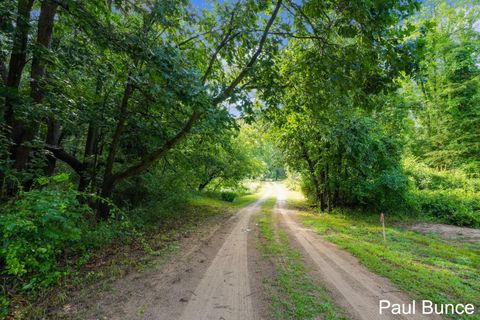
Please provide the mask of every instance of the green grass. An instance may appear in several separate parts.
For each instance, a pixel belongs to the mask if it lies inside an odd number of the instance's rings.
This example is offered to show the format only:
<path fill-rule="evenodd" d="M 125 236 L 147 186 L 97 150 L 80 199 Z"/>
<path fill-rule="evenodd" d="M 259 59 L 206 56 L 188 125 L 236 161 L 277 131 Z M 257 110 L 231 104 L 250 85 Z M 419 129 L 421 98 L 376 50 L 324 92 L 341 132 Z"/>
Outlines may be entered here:
<path fill-rule="evenodd" d="M 303 263 L 301 255 L 296 251 L 290 247 L 287 235 L 282 229 L 274 227 L 277 223 L 273 208 L 275 204 L 275 199 L 270 197 L 262 206 L 261 214 L 258 220 L 260 231 L 260 238 L 258 246 L 261 252 L 264 256 L 272 261 L 275 267 L 275 276 L 267 280 L 265 284 L 267 294 L 271 300 L 271 319 L 344 319 L 334 305 L 324 289 L 316 285 L 307 273 L 307 270 Z"/>
<path fill-rule="evenodd" d="M 130 238 L 118 239 L 101 247 L 91 251 L 88 257 L 76 257 L 75 261 L 86 258 L 83 265 L 71 270 L 69 274 L 58 281 L 56 285 L 38 292 L 26 293 L 19 294 L 12 298 L 17 311 L 14 319 L 51 319 L 64 318 L 50 314 L 50 310 L 58 310 L 70 300 L 75 292 L 81 292 L 88 295 L 89 290 L 110 290 L 110 286 L 113 281 L 123 277 L 133 270 L 142 272 L 160 269 L 163 264 L 168 261 L 172 254 L 180 249 L 179 241 L 184 235 L 194 232 L 199 226 L 216 217 L 228 216 L 255 201 L 260 197 L 260 193 L 239 196 L 233 203 L 227 202 L 201 194 L 194 195 L 186 203 L 167 209 L 153 205 L 147 210 L 143 210 L 142 223 L 134 222 L 136 229 L 144 235 L 140 238 Z M 145 250 L 146 245 L 152 250 Z M 4 303 L 0 298 L 0 304 Z"/>
<path fill-rule="evenodd" d="M 480 243 L 463 243 L 459 241 L 446 241 L 434 235 L 424 235 L 407 229 L 404 222 L 393 222 L 386 217 L 387 249 L 383 243 L 382 231 L 377 215 L 366 215 L 338 212 L 331 214 L 314 214 L 303 205 L 303 210 L 299 214 L 304 225 L 308 226 L 323 236 L 327 240 L 352 253 L 366 266 L 373 271 L 389 279 L 400 288 L 410 294 L 414 298 L 420 300 L 430 300 L 436 303 L 472 303 L 476 306 L 477 314 L 467 319 L 480 319 L 478 312 L 480 305 Z"/>
<path fill-rule="evenodd" d="M 229 202 L 218 199 L 215 195 L 209 196 L 202 194 L 197 194 L 193 196 L 190 201 L 190 204 L 202 206 L 209 206 L 215 208 L 230 208 L 237 209 L 245 207 L 259 199 L 262 193 L 253 193 L 251 194 L 247 194 L 240 196 L 236 197 L 233 202 Z"/>

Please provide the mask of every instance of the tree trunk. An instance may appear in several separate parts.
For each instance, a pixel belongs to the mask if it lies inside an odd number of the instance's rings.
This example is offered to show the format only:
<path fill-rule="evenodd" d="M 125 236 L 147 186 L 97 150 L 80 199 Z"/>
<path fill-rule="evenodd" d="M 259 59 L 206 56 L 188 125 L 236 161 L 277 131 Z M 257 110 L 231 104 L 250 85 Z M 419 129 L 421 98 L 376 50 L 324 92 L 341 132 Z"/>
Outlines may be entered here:
<path fill-rule="evenodd" d="M 95 163 L 92 159 L 97 153 L 97 147 L 98 129 L 92 121 L 89 125 L 88 130 L 85 148 L 83 164 L 84 162 L 86 169 L 80 177 L 79 183 L 78 190 L 82 192 L 87 188 L 94 175 L 91 171 L 95 169 Z"/>
<path fill-rule="evenodd" d="M 314 184 L 316 195 L 317 201 L 319 202 L 321 210 L 323 211 L 324 210 L 324 206 L 323 195 L 320 188 L 320 182 L 318 178 L 315 173 L 315 170 L 313 162 L 310 158 L 307 151 L 306 147 L 302 142 L 301 144 L 303 156 L 303 157 L 307 164 L 309 173 L 313 184 Z"/>
<path fill-rule="evenodd" d="M 125 86 L 123 97 L 119 109 L 119 118 L 115 130 L 113 134 L 106 165 L 105 172 L 105 181 L 110 179 L 111 175 L 112 177 L 113 166 L 121 137 L 123 133 L 127 116 L 127 112 L 129 100 L 133 92 L 134 88 L 132 83 L 131 74 L 129 73 Z"/>
<path fill-rule="evenodd" d="M 2 85 L 6 85 L 7 81 L 7 77 L 8 73 L 6 66 L 3 61 L 0 61 L 0 78 L 2 82 Z"/>
<path fill-rule="evenodd" d="M 134 90 L 130 72 L 129 72 L 125 87 L 122 100 L 119 109 L 119 118 L 114 132 L 112 138 L 106 164 L 102 188 L 100 196 L 104 199 L 109 199 L 113 192 L 113 189 L 116 181 L 113 175 L 113 166 L 118 149 L 121 137 L 124 130 L 127 114 L 129 100 Z M 97 209 L 98 218 L 103 219 L 108 218 L 109 212 L 109 205 L 103 200 L 99 200 L 101 201 L 98 205 L 98 211 Z"/>
<path fill-rule="evenodd" d="M 46 144 L 49 145 L 58 147 L 60 139 L 61 133 L 61 127 L 59 122 L 52 116 L 47 119 L 47 129 Z M 44 172 L 46 176 L 50 176 L 54 174 L 55 169 L 56 165 L 56 157 L 48 155 L 47 158 L 47 164 Z"/>
<path fill-rule="evenodd" d="M 325 208 L 327 202 L 326 195 L 325 187 L 324 189 L 325 184 L 323 180 L 323 176 L 322 173 L 324 172 L 320 172 L 317 176 L 318 181 L 317 179 L 318 189 L 320 194 L 319 197 L 321 199 L 320 204 L 320 209 L 322 212 L 326 209 Z"/>
<path fill-rule="evenodd" d="M 16 25 L 10 59 L 6 82 L 6 86 L 9 92 L 5 102 L 4 119 L 7 126 L 12 127 L 14 120 L 14 100 L 18 99 L 17 95 L 23 70 L 26 63 L 27 46 L 29 30 L 30 30 L 30 14 L 34 0 L 19 0 L 18 4 Z"/>
<path fill-rule="evenodd" d="M 209 176 L 206 181 L 202 182 L 198 187 L 198 191 L 203 191 L 208 184 L 216 177 L 219 172 L 216 171 Z"/>
<path fill-rule="evenodd" d="M 325 173 L 324 177 L 325 185 L 326 199 L 327 211 L 330 212 L 331 212 L 332 206 L 332 197 L 331 184 L 329 180 L 329 170 L 328 161 L 325 165 Z"/>
<path fill-rule="evenodd" d="M 45 94 L 40 83 L 45 76 L 45 66 L 44 51 L 49 49 L 53 30 L 54 19 L 56 12 L 57 4 L 50 0 L 46 0 L 42 2 L 40 14 L 38 22 L 38 28 L 36 46 L 33 56 L 31 70 L 31 80 L 30 84 L 31 90 L 31 97 L 34 104 L 41 104 Z M 34 119 L 28 123 L 20 120 L 14 122 L 12 135 L 14 144 L 13 150 L 13 154 L 15 162 L 14 167 L 18 170 L 23 170 L 27 165 L 31 149 L 31 145 L 36 135 L 38 128 L 38 119 Z"/>
<path fill-rule="evenodd" d="M 90 183 L 95 177 L 96 166 L 96 162 L 98 151 L 98 143 L 99 131 L 97 126 L 94 121 L 90 121 L 88 128 L 87 137 L 85 145 L 83 162 L 86 169 L 80 177 L 78 188 L 79 191 L 83 192 L 87 188 Z M 103 86 L 103 81 L 100 73 L 97 78 L 96 87 L 96 96 L 100 97 L 102 92 Z M 102 103 L 98 103 L 98 108 L 101 108 Z"/>
<path fill-rule="evenodd" d="M 101 220 L 105 220 L 108 219 L 110 212 L 110 207 L 107 201 L 110 199 L 113 193 L 114 186 L 114 182 L 113 179 L 109 178 L 108 180 L 105 180 L 102 186 L 101 192 L 100 194 L 101 200 L 97 201 L 96 205 L 97 219 Z"/>
<path fill-rule="evenodd" d="M 198 190 L 199 192 L 200 190 L 200 192 L 204 190 L 206 186 L 210 183 L 212 179 L 208 179 L 207 181 L 203 182 L 200 184 L 199 183 Z"/>
<path fill-rule="evenodd" d="M 13 126 L 15 119 L 14 112 L 15 104 L 17 104 L 19 99 L 18 95 L 18 91 L 23 71 L 26 61 L 28 38 L 30 27 L 30 16 L 34 0 L 18 0 L 16 27 L 13 38 L 13 43 L 9 63 L 8 70 L 2 70 L 2 77 L 8 93 L 5 99 L 5 103 L 3 113 L 3 124 L 1 129 L 4 130 L 5 136 L 11 136 Z M 3 171 L 0 175 L 0 190 L 7 190 L 8 193 L 14 193 L 14 188 L 5 184 L 5 177 Z M 9 150 L 9 156 L 13 158 L 11 150 Z M 6 69 L 3 63 L 1 68 Z"/>

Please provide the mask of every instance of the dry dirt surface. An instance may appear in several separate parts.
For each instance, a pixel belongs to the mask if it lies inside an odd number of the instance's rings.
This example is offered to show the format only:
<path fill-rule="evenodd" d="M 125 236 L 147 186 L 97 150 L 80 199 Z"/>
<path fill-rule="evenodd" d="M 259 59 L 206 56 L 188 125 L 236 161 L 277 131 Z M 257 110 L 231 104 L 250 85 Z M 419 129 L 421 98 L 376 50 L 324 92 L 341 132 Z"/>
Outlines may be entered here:
<path fill-rule="evenodd" d="M 312 231 L 303 227 L 296 221 L 295 212 L 285 208 L 285 188 L 279 183 L 268 189 L 260 200 L 241 210 L 231 218 L 205 225 L 193 236 L 183 241 L 180 250 L 165 263 L 160 265 L 157 269 L 143 272 L 134 272 L 112 284 L 108 291 L 101 287 L 96 291 L 78 295 L 77 299 L 65 306 L 63 314 L 57 316 L 68 319 L 100 319 L 211 320 L 236 320 L 269 319 L 269 302 L 263 287 L 263 280 L 271 275 L 267 270 L 275 267 L 264 264 L 266 260 L 256 249 L 256 236 L 258 229 L 252 217 L 260 211 L 261 205 L 274 191 L 277 197 L 276 209 L 281 218 L 280 226 L 288 232 L 292 245 L 302 253 L 316 280 L 328 289 L 335 303 L 344 309 L 346 314 L 352 319 L 372 320 L 379 319 L 434 319 L 421 316 L 418 310 L 416 316 L 404 317 L 389 314 L 379 315 L 379 299 L 386 299 L 394 303 L 410 303 L 411 299 L 397 289 L 387 280 L 372 273 L 358 263 L 355 258 L 324 240 Z"/>
<path fill-rule="evenodd" d="M 181 315 L 180 320 L 189 320 L 196 319 L 200 320 L 215 319 L 233 320 L 256 319 L 257 312 L 253 310 L 252 296 L 254 292 L 250 286 L 249 271 L 247 257 L 247 247 L 248 233 L 253 230 L 250 221 L 251 216 L 258 211 L 261 204 L 268 196 L 268 192 L 262 199 L 238 213 L 239 219 L 228 236 L 196 288 Z"/>
<path fill-rule="evenodd" d="M 327 289 L 335 303 L 342 307 L 351 319 L 371 320 L 380 319 L 440 319 L 435 317 L 421 315 L 421 310 L 416 310 L 416 315 L 406 316 L 387 314 L 379 315 L 379 299 L 388 299 L 391 303 L 408 304 L 413 301 L 386 279 L 371 272 L 359 263 L 357 259 L 328 242 L 311 230 L 302 226 L 295 217 L 296 212 L 285 208 L 285 197 L 286 191 L 282 185 L 276 185 L 277 200 L 277 211 L 283 221 L 283 225 L 295 246 L 303 253 L 314 274 Z"/>
<path fill-rule="evenodd" d="M 189 320 L 216 319 L 263 319 L 268 309 L 266 299 L 262 294 L 261 276 L 251 271 L 262 258 L 256 251 L 254 243 L 249 244 L 252 240 L 254 225 L 249 219 L 260 210 L 261 203 L 271 194 L 267 191 L 260 200 L 239 211 L 229 219 L 203 226 L 196 234 L 182 243 L 180 251 L 165 264 L 154 270 L 133 273 L 122 279 L 117 280 L 107 291 L 100 287 L 97 291 L 92 290 L 86 295 L 80 294 L 76 301 L 69 303 L 57 317 L 69 319 L 139 319 L 172 320 L 176 319 Z"/>
<path fill-rule="evenodd" d="M 460 227 L 449 225 L 441 224 L 422 223 L 411 226 L 411 230 L 412 230 L 426 234 L 431 234 L 429 233 L 437 234 L 441 237 L 448 240 L 460 240 L 468 242 L 480 242 L 480 229 L 469 228 L 465 227 Z"/>

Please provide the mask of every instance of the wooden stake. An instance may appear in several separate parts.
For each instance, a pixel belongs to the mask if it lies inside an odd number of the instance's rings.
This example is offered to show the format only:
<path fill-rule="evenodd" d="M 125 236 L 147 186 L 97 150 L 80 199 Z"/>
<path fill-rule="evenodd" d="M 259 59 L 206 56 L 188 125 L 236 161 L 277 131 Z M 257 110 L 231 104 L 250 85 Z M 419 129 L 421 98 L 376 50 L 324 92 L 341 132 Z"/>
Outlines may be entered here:
<path fill-rule="evenodd" d="M 380 220 L 382 224 L 382 228 L 383 234 L 384 244 L 386 248 L 387 245 L 386 234 L 385 227 L 385 223 L 384 214 L 383 211 L 380 215 Z"/>

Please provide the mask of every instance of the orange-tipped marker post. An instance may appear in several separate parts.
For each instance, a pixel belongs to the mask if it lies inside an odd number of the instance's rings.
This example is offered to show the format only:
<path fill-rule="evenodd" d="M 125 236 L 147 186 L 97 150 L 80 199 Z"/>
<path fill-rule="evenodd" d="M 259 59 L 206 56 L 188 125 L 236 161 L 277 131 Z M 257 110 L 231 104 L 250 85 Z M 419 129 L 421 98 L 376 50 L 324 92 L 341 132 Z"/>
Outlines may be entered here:
<path fill-rule="evenodd" d="M 380 220 L 382 224 L 382 228 L 383 234 L 384 244 L 386 248 L 387 245 L 386 235 L 385 228 L 385 219 L 384 214 L 382 211 L 380 215 Z"/>

